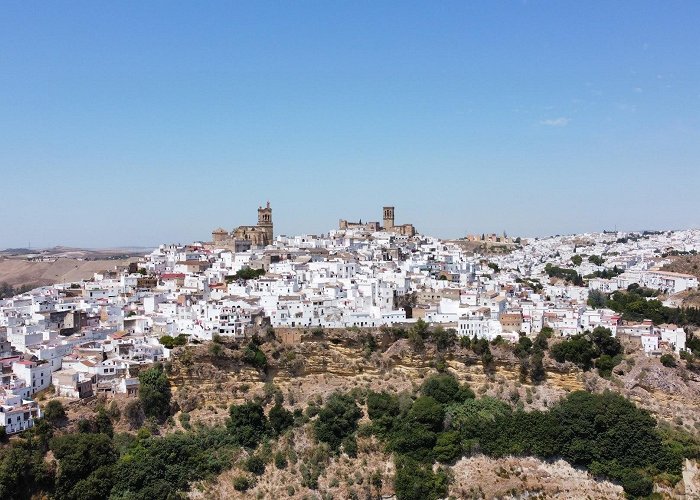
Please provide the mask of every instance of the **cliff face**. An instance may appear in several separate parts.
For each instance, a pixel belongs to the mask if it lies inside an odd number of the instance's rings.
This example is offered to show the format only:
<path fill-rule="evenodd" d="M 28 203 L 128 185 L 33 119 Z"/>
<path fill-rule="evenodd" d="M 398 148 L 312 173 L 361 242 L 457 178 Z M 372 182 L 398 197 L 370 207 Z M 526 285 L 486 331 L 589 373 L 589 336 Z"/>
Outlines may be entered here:
<path fill-rule="evenodd" d="M 345 332 L 327 332 L 319 338 L 308 335 L 299 342 L 288 345 L 273 340 L 260 345 L 268 361 L 267 369 L 257 369 L 244 362 L 243 346 L 222 344 L 221 354 L 211 354 L 209 346 L 191 346 L 181 349 L 174 358 L 170 372 L 175 398 L 186 411 L 199 409 L 203 416 L 208 407 L 222 409 L 255 396 L 268 397 L 272 384 L 281 391 L 289 405 L 304 408 L 309 401 L 327 397 L 333 391 L 360 388 L 398 392 L 417 388 L 427 376 L 435 371 L 437 355 L 431 346 L 416 352 L 405 339 L 396 340 L 379 334 L 376 351 L 370 352 L 362 343 L 360 333 Z M 700 382 L 698 375 L 683 368 L 665 368 L 655 359 L 639 354 L 631 355 L 617 367 L 610 379 L 600 378 L 595 371 L 584 372 L 569 363 L 559 363 L 545 356 L 546 380 L 536 386 L 527 379 L 521 382 L 519 362 L 508 347 L 493 347 L 494 369 L 487 375 L 479 358 L 472 351 L 454 348 L 444 355 L 445 366 L 461 380 L 468 383 L 475 392 L 501 398 L 528 409 L 543 409 L 569 392 L 583 389 L 595 392 L 610 390 L 623 394 L 662 419 L 696 432 L 700 427 Z"/>
<path fill-rule="evenodd" d="M 182 410 L 189 412 L 192 423 L 223 424 L 228 416 L 228 406 L 255 398 L 272 401 L 275 392 L 282 392 L 286 407 L 303 409 L 311 402 L 319 402 L 335 391 L 348 391 L 355 388 L 394 392 L 417 390 L 425 378 L 436 372 L 437 359 L 442 359 L 445 367 L 480 396 L 489 395 L 526 409 L 546 409 L 570 391 L 587 390 L 596 392 L 610 390 L 622 393 L 653 413 L 656 417 L 696 433 L 700 419 L 700 385 L 696 375 L 681 367 L 673 369 L 663 367 L 658 360 L 634 353 L 619 365 L 610 379 L 601 378 L 593 371 L 583 372 L 569 363 L 561 364 L 545 356 L 546 380 L 538 385 L 520 379 L 520 363 L 508 347 L 492 347 L 494 358 L 493 370 L 487 374 L 479 358 L 472 351 L 455 348 L 439 357 L 432 345 L 416 352 L 405 339 L 396 340 L 386 335 L 376 335 L 376 350 L 369 350 L 360 333 L 345 331 L 303 336 L 286 343 L 271 339 L 260 346 L 268 361 L 266 369 L 256 369 L 245 361 L 245 345 L 221 344 L 220 352 L 213 351 L 210 345 L 180 347 L 169 367 L 174 397 Z M 563 462 L 550 463 L 531 458 L 492 459 L 481 455 L 462 459 L 453 467 L 454 481 L 449 493 L 460 498 L 523 498 L 540 495 L 549 498 L 624 498 L 619 485 L 597 480 Z M 353 493 L 392 495 L 393 459 L 377 443 L 361 439 L 358 458 L 330 457 L 319 480 L 319 487 L 339 498 L 347 498 Z M 299 478 L 300 467 L 317 453 L 318 447 L 307 425 L 294 431 L 293 437 L 273 445 L 274 449 L 294 450 L 300 462 L 282 471 L 270 466 L 245 497 L 318 497 L 318 492 L 303 485 Z M 201 485 L 190 496 L 205 498 L 236 498 L 242 495 L 230 486 L 241 469 L 235 468 L 222 474 L 215 482 Z M 688 461 L 684 478 L 673 490 L 662 491 L 665 497 L 680 498 L 699 489 L 697 465 Z M 366 478 L 381 475 L 383 487 L 373 489 Z"/>

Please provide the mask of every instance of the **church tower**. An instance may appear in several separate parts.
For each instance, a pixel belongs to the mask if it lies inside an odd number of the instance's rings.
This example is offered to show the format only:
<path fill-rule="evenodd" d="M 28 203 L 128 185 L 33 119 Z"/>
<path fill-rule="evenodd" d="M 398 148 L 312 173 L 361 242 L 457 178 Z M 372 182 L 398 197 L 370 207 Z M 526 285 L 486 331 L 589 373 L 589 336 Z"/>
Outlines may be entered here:
<path fill-rule="evenodd" d="M 258 222 L 257 226 L 265 232 L 266 245 L 272 244 L 273 240 L 273 233 L 272 210 L 268 201 L 265 208 L 261 207 L 258 208 Z"/>
<path fill-rule="evenodd" d="M 394 226 L 394 206 L 384 206 L 383 209 L 383 224 L 384 230 L 391 230 Z"/>

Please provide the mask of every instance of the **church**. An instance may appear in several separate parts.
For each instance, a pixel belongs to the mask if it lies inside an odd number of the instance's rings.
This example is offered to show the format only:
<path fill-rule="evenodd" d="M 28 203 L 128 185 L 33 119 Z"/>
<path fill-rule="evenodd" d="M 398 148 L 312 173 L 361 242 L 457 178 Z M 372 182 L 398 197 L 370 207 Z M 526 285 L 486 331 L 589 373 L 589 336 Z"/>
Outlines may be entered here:
<path fill-rule="evenodd" d="M 212 242 L 214 247 L 231 249 L 237 252 L 245 251 L 253 247 L 264 247 L 273 243 L 273 233 L 272 210 L 268 201 L 265 207 L 258 207 L 258 223 L 254 226 L 240 226 L 229 233 L 224 228 L 218 228 L 212 231 Z"/>
<path fill-rule="evenodd" d="M 342 219 L 339 222 L 339 230 L 359 230 L 369 232 L 377 232 L 381 231 L 388 232 L 404 236 L 413 237 L 416 233 L 415 227 L 411 224 L 395 224 L 395 207 L 386 205 L 383 209 L 383 226 L 378 222 L 352 222 Z"/>

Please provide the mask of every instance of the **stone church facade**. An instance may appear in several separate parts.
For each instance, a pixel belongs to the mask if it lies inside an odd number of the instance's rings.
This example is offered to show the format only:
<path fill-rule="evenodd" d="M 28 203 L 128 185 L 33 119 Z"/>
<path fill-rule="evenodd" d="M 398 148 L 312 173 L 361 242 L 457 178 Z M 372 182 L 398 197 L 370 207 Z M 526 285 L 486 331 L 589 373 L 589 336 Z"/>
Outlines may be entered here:
<path fill-rule="evenodd" d="M 220 248 L 227 248 L 237 251 L 244 251 L 252 247 L 263 247 L 272 244 L 274 236 L 273 233 L 272 210 L 268 201 L 266 207 L 258 207 L 258 223 L 254 226 L 240 226 L 229 232 L 222 228 L 215 229 L 212 233 L 212 240 L 213 246 Z"/>

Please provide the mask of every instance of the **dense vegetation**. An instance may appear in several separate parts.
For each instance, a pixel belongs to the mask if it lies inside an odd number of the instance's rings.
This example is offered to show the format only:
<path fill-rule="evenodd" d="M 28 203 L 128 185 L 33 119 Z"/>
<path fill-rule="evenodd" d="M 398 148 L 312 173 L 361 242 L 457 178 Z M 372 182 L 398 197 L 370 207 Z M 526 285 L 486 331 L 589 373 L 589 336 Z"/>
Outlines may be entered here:
<path fill-rule="evenodd" d="M 187 335 L 180 334 L 175 337 L 168 335 L 161 336 L 159 340 L 160 344 L 169 349 L 173 349 L 175 347 L 179 346 L 183 346 L 187 344 L 187 339 L 188 339 Z"/>
<path fill-rule="evenodd" d="M 565 280 L 568 283 L 578 286 L 585 286 L 582 278 L 574 269 L 562 268 L 548 263 L 545 267 L 545 272 L 551 279 L 552 277 Z"/>
<path fill-rule="evenodd" d="M 257 279 L 265 274 L 265 269 L 255 269 L 245 266 L 233 275 L 226 277 L 226 282 L 229 283 L 240 280 L 244 280 Z"/>
<path fill-rule="evenodd" d="M 33 429 L 23 433 L 22 438 L 0 449 L 0 499 L 24 499 L 40 492 L 47 493 L 58 499 L 102 499 L 106 498 L 153 499 L 178 498 L 178 491 L 187 491 L 193 481 L 215 476 L 233 465 L 234 452 L 241 447 L 253 449 L 264 439 L 275 437 L 295 423 L 293 415 L 278 402 L 266 417 L 259 402 L 231 406 L 229 423 L 226 427 L 202 427 L 187 433 L 177 432 L 160 437 L 153 436 L 147 427 L 142 427 L 136 435 L 113 433 L 110 412 L 100 407 L 93 419 L 78 421 L 78 432 L 53 437 L 58 428 L 42 418 Z M 51 451 L 58 464 L 57 470 L 43 459 L 47 451 Z M 158 379 L 161 370 L 155 369 L 147 375 Z"/>
<path fill-rule="evenodd" d="M 312 401 L 303 413 L 298 409 L 293 413 L 284 407 L 281 393 L 271 385 L 266 397 L 231 406 L 225 427 L 190 426 L 188 413 L 181 411 L 179 419 L 186 431 L 157 436 L 159 429 L 174 424 L 171 417 L 178 409 L 170 400 L 170 391 L 164 368 L 158 364 L 140 372 L 140 394 L 122 411 L 137 433 L 115 433 L 111 423 L 120 418 L 118 410 L 98 407 L 93 417 L 76 422 L 78 431 L 68 435 L 61 430 L 67 418 L 61 404 L 51 401 L 37 426 L 0 448 L 0 498 L 27 498 L 42 493 L 57 499 L 122 499 L 177 498 L 196 481 L 212 478 L 235 465 L 242 472 L 233 478 L 232 487 L 241 492 L 251 488 L 268 467 L 284 468 L 295 462 L 302 485 L 317 490 L 320 477 L 331 456 L 345 454 L 354 458 L 358 453 L 358 439 L 374 435 L 393 456 L 396 466 L 394 486 L 398 499 L 434 499 L 446 497 L 451 479 L 450 466 L 462 457 L 480 453 L 493 457 L 529 455 L 547 459 L 560 457 L 599 476 L 619 482 L 630 496 L 648 496 L 655 480 L 673 484 L 680 479 L 682 458 L 700 456 L 697 441 L 680 431 L 660 430 L 652 416 L 621 396 L 612 393 L 594 394 L 576 391 L 544 411 L 524 411 L 521 405 L 514 405 L 489 397 L 478 398 L 468 386 L 460 383 L 441 365 L 437 374 L 427 378 L 416 392 L 391 393 L 355 390 Z M 586 370 L 595 366 L 605 375 L 620 357 L 621 345 L 604 327 L 548 346 L 552 331 L 545 327 L 534 339 L 522 336 L 512 348 L 521 365 L 521 379 L 543 380 L 542 358 L 548 347 L 557 361 L 572 361 Z M 435 342 L 438 356 L 458 341 L 455 332 L 417 322 L 410 331 L 400 333 L 416 343 Z M 315 442 L 310 453 L 301 460 L 270 446 L 277 439 L 289 440 L 295 426 L 306 424 L 312 432 L 308 434 Z M 483 339 L 459 338 L 459 344 L 481 357 L 487 371 L 493 363 L 492 344 Z M 246 346 L 248 362 L 254 364 L 260 346 L 255 340 Z M 700 340 L 690 338 L 689 346 L 700 348 Z M 381 477 L 369 480 L 380 491 Z M 50 450 L 57 463 L 45 460 Z M 369 423 L 361 423 L 365 407 Z"/>
<path fill-rule="evenodd" d="M 555 360 L 559 362 L 571 361 L 584 370 L 589 370 L 595 364 L 601 376 L 609 376 L 611 371 L 622 359 L 622 347 L 618 339 L 614 337 L 609 329 L 597 326 L 593 331 L 575 335 L 554 345 L 550 349 L 550 353 Z"/>
<path fill-rule="evenodd" d="M 487 397 L 476 399 L 446 374 L 424 384 L 419 397 L 408 402 L 395 395 L 371 393 L 366 400 L 372 430 L 397 455 L 396 491 L 399 498 L 440 498 L 446 496 L 449 473 L 444 469 L 433 470 L 433 462 L 452 463 L 463 455 L 478 452 L 495 457 L 510 455 L 531 455 L 543 458 L 563 457 L 572 464 L 583 466 L 596 475 L 619 481 L 631 496 L 650 495 L 655 477 L 674 482 L 680 479 L 683 456 L 698 456 L 697 446 L 686 441 L 665 439 L 651 416 L 621 396 L 608 392 L 598 395 L 580 391 L 571 394 L 547 411 L 514 411 L 506 403 Z M 440 400 L 425 393 L 440 394 Z"/>
<path fill-rule="evenodd" d="M 2 282 L 0 285 L 0 299 L 8 298 L 20 294 L 30 291 L 33 287 L 30 285 L 23 285 L 18 287 L 14 287 L 6 282 Z"/>
<path fill-rule="evenodd" d="M 660 292 L 642 287 L 636 284 L 631 284 L 626 291 L 617 291 L 610 294 L 605 294 L 599 291 L 590 291 L 588 304 L 597 308 L 606 307 L 622 314 L 623 320 L 638 321 L 645 319 L 651 319 L 655 324 L 674 323 L 681 326 L 690 325 L 700 326 L 700 308 L 676 308 L 664 306 L 661 301 L 655 298 Z"/>
<path fill-rule="evenodd" d="M 611 269 L 606 269 L 594 271 L 593 273 L 583 276 L 587 279 L 596 278 L 607 279 L 611 279 L 623 273 L 624 269 L 619 268 L 615 266 Z"/>

